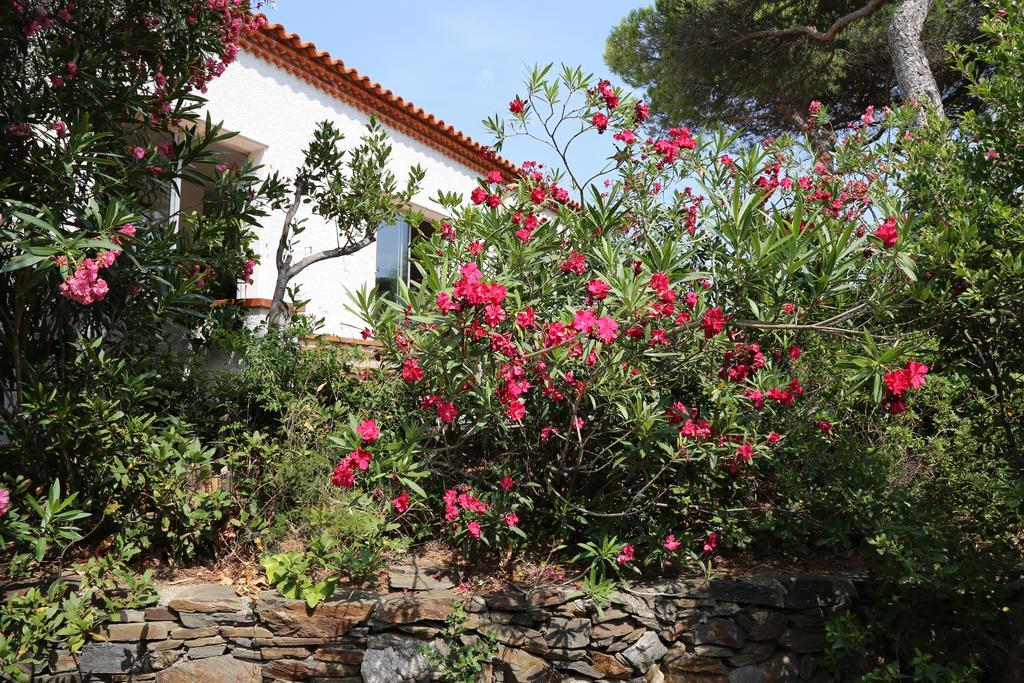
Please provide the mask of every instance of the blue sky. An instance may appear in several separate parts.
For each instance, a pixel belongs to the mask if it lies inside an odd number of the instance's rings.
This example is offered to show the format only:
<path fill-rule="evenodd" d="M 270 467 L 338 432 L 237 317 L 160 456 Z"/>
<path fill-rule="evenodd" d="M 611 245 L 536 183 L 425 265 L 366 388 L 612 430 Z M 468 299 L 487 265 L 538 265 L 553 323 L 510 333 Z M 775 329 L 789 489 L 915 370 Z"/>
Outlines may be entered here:
<path fill-rule="evenodd" d="M 484 145 L 493 141 L 480 122 L 497 111 L 506 112 L 507 103 L 519 90 L 528 64 L 554 62 L 580 66 L 597 77 L 612 77 L 602 58 L 607 33 L 630 9 L 650 4 L 650 0 L 609 0 L 500 3 L 449 1 L 432 3 L 388 1 L 364 2 L 329 0 L 277 0 L 275 7 L 266 10 L 269 17 L 399 95 L 450 123 Z M 575 164 L 592 173 L 610 153 L 612 140 L 608 134 L 581 137 Z M 506 144 L 503 155 L 517 163 L 529 158 L 551 163 L 553 159 L 538 146 L 524 141 Z"/>

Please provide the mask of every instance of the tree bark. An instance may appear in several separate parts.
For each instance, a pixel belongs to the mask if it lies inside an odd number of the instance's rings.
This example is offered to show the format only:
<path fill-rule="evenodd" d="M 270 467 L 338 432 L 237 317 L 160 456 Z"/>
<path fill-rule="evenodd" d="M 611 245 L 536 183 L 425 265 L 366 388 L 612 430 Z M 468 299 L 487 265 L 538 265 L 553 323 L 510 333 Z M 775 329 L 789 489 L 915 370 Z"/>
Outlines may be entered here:
<path fill-rule="evenodd" d="M 896 8 L 891 18 L 887 32 L 890 53 L 896 77 L 904 104 L 917 102 L 926 105 L 929 100 L 935 112 L 940 116 L 945 116 L 942 100 L 923 47 L 921 36 L 930 6 L 930 0 L 903 0 Z M 926 119 L 925 112 L 922 108 L 915 118 L 916 126 L 922 126 Z"/>

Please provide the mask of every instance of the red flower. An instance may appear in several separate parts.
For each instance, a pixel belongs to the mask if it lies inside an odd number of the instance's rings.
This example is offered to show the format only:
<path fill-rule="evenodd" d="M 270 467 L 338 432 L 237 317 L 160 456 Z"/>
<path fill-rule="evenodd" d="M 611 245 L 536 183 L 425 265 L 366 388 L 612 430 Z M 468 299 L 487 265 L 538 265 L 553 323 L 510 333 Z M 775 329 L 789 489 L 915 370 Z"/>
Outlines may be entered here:
<path fill-rule="evenodd" d="M 479 205 L 485 202 L 488 196 L 486 190 L 480 187 L 475 187 L 471 193 L 471 200 L 474 204 Z"/>
<path fill-rule="evenodd" d="M 716 307 L 705 311 L 701 319 L 701 324 L 704 330 L 705 338 L 711 338 L 721 333 L 724 328 L 725 322 L 725 317 L 720 307 Z"/>
<path fill-rule="evenodd" d="M 650 287 L 657 292 L 663 292 L 669 288 L 669 278 L 662 272 L 657 272 L 652 275 L 650 281 Z"/>
<path fill-rule="evenodd" d="M 481 528 L 479 523 L 475 521 L 467 522 L 467 533 L 475 539 L 479 539 L 481 536 Z"/>
<path fill-rule="evenodd" d="M 598 133 L 603 133 L 607 128 L 609 122 L 608 117 L 604 114 L 599 112 L 593 115 L 592 122 L 593 126 L 598 130 Z"/>
<path fill-rule="evenodd" d="M 642 101 L 638 101 L 635 106 L 634 113 L 634 119 L 637 124 L 641 124 L 649 118 L 650 114 L 650 106 Z"/>
<path fill-rule="evenodd" d="M 509 103 L 509 111 L 514 114 L 518 114 L 523 112 L 525 108 L 526 102 L 517 97 Z"/>
<path fill-rule="evenodd" d="M 637 139 L 635 135 L 632 130 L 628 129 L 624 129 L 617 133 L 612 137 L 616 140 L 621 141 L 628 145 L 634 143 Z"/>
<path fill-rule="evenodd" d="M 619 554 L 616 559 L 616 562 L 621 565 L 630 562 L 634 559 L 634 550 L 633 546 L 627 544 L 622 547 Z"/>
<path fill-rule="evenodd" d="M 363 420 L 356 428 L 356 431 L 362 439 L 368 443 L 373 443 L 380 437 L 380 432 L 374 419 Z"/>
<path fill-rule="evenodd" d="M 826 420 L 822 420 L 815 423 L 815 426 L 823 432 L 826 433 L 831 433 L 833 426 L 830 421 Z"/>
<path fill-rule="evenodd" d="M 892 248 L 896 246 L 898 239 L 898 232 L 896 226 L 896 219 L 893 217 L 887 217 L 883 223 L 877 228 L 874 234 L 883 244 L 887 248 Z"/>
<path fill-rule="evenodd" d="M 354 484 L 354 474 L 349 466 L 347 459 L 343 459 L 336 467 L 333 473 L 332 482 L 334 486 L 345 488 L 351 488 Z"/>
<path fill-rule="evenodd" d="M 409 495 L 407 492 L 403 492 L 398 496 L 390 501 L 398 514 L 402 514 L 408 510 L 410 504 L 409 501 Z"/>
<path fill-rule="evenodd" d="M 544 189 L 540 187 L 537 187 L 532 190 L 531 195 L 531 201 L 535 204 L 539 204 L 543 202 L 546 198 L 547 194 Z"/>
<path fill-rule="evenodd" d="M 405 361 L 401 373 L 402 379 L 408 383 L 414 383 L 423 379 L 423 370 L 419 365 L 419 361 L 415 358 L 410 358 Z"/>
<path fill-rule="evenodd" d="M 767 440 L 769 444 L 774 444 L 778 443 L 781 438 L 779 434 L 773 431 L 774 432 L 769 432 L 768 437 L 767 435 Z"/>
<path fill-rule="evenodd" d="M 565 273 L 571 272 L 581 276 L 586 270 L 586 260 L 584 255 L 574 250 L 573 250 L 567 258 L 561 265 L 561 271 Z"/>
<path fill-rule="evenodd" d="M 501 489 L 505 492 L 509 491 L 514 487 L 515 483 L 511 476 L 506 475 L 501 479 L 500 484 Z"/>
<path fill-rule="evenodd" d="M 444 401 L 439 401 L 436 406 L 438 416 L 442 423 L 447 424 L 454 422 L 458 412 L 456 407 L 452 402 Z"/>

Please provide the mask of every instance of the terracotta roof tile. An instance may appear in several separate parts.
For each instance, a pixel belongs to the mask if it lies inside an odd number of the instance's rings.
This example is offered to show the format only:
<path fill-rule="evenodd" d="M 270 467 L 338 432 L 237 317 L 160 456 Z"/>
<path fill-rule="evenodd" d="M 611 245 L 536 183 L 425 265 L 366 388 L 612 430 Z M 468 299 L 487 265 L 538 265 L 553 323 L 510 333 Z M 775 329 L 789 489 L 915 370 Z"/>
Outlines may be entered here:
<path fill-rule="evenodd" d="M 345 67 L 344 63 L 285 29 L 282 25 L 268 23 L 260 29 L 250 32 L 243 37 L 242 44 L 243 49 L 290 72 L 326 92 L 367 113 L 375 115 L 384 123 L 444 153 L 451 158 L 481 173 L 497 168 L 511 177 L 520 175 L 521 171 L 516 165 L 499 156 L 487 159 L 485 148 L 465 134 L 351 68 Z"/>

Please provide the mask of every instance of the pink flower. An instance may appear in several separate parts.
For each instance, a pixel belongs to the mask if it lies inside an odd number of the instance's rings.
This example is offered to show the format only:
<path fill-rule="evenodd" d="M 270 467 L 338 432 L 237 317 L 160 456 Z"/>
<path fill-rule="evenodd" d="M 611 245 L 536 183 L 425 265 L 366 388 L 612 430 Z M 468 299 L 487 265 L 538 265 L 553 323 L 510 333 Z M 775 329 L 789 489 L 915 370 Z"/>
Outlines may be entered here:
<path fill-rule="evenodd" d="M 511 512 L 503 515 L 502 518 L 503 520 L 509 528 L 516 528 L 518 525 L 520 520 L 516 514 Z"/>
<path fill-rule="evenodd" d="M 540 204 L 546 199 L 547 195 L 546 191 L 542 187 L 537 187 L 532 190 L 530 198 L 534 204 Z"/>
<path fill-rule="evenodd" d="M 622 547 L 616 559 L 616 562 L 621 565 L 630 562 L 634 559 L 634 550 L 633 546 L 627 544 Z"/>
<path fill-rule="evenodd" d="M 409 495 L 407 492 L 403 492 L 398 496 L 390 501 L 398 514 L 402 514 L 408 510 L 410 504 L 409 501 Z"/>
<path fill-rule="evenodd" d="M 479 205 L 485 202 L 488 196 L 487 192 L 484 188 L 480 187 L 475 187 L 472 191 L 470 196 L 471 200 L 474 204 Z"/>
<path fill-rule="evenodd" d="M 928 367 L 925 365 L 916 361 L 910 361 L 907 365 L 905 369 L 909 376 L 909 383 L 912 388 L 919 389 L 927 382 L 925 378 L 928 372 Z"/>
<path fill-rule="evenodd" d="M 598 133 L 603 133 L 607 129 L 609 120 L 605 114 L 599 112 L 593 115 L 592 122 L 593 126 L 597 129 Z"/>
<path fill-rule="evenodd" d="M 610 317 L 605 316 L 598 319 L 596 323 L 597 334 L 601 341 L 607 344 L 613 342 L 617 336 L 618 324 Z"/>
<path fill-rule="evenodd" d="M 504 181 L 502 173 L 497 169 L 489 171 L 486 175 L 487 182 L 495 184 L 500 184 Z"/>
<path fill-rule="evenodd" d="M 808 109 L 808 113 L 812 116 L 816 116 L 821 110 L 823 106 L 820 101 L 814 100 L 809 104 Z"/>
<path fill-rule="evenodd" d="M 582 428 L 585 424 L 583 419 L 579 417 L 574 417 L 570 422 L 570 426 L 574 429 L 578 430 Z"/>
<path fill-rule="evenodd" d="M 405 361 L 401 373 L 402 379 L 408 383 L 414 383 L 423 379 L 423 371 L 419 364 L 418 358 L 410 358 Z"/>
<path fill-rule="evenodd" d="M 714 552 L 717 547 L 717 534 L 713 532 L 707 535 L 705 540 L 703 544 L 703 553 L 709 553 Z"/>
<path fill-rule="evenodd" d="M 479 523 L 475 521 L 467 522 L 467 533 L 475 539 L 479 539 L 481 536 L 481 528 Z"/>
<path fill-rule="evenodd" d="M 134 155 L 137 160 L 142 160 L 146 155 L 146 151 L 142 146 L 137 146 L 131 149 L 133 155 Z"/>
<path fill-rule="evenodd" d="M 893 217 L 887 217 L 883 223 L 877 228 L 874 234 L 883 244 L 887 248 L 892 248 L 896 246 L 899 237 L 896 225 L 896 219 Z"/>
<path fill-rule="evenodd" d="M 515 483 L 511 476 L 505 475 L 500 482 L 500 486 L 503 492 L 508 492 L 514 487 Z"/>
<path fill-rule="evenodd" d="M 520 421 L 525 416 L 526 410 L 525 404 L 520 400 L 516 400 L 509 403 L 506 408 L 506 413 L 509 419 L 513 421 Z"/>
<path fill-rule="evenodd" d="M 380 431 L 374 419 L 367 419 L 360 423 L 356 428 L 357 433 L 365 442 L 372 444 L 380 437 Z"/>
<path fill-rule="evenodd" d="M 256 263 L 254 259 L 250 258 L 246 260 L 243 266 L 243 270 L 241 278 L 242 281 L 248 284 L 252 284 L 253 280 L 253 274 Z"/>
<path fill-rule="evenodd" d="M 781 436 L 777 433 L 773 431 L 768 433 L 767 439 L 768 444 L 774 444 L 779 443 Z"/>
<path fill-rule="evenodd" d="M 590 295 L 597 299 L 603 299 L 607 297 L 607 295 L 611 288 L 607 283 L 599 279 L 591 279 L 587 285 L 587 290 Z"/>
<path fill-rule="evenodd" d="M 667 551 L 673 552 L 677 550 L 682 544 L 676 538 L 672 533 L 666 536 L 664 541 L 663 546 Z"/>
<path fill-rule="evenodd" d="M 574 320 L 571 326 L 575 329 L 582 332 L 589 332 L 596 323 L 597 319 L 593 311 L 588 309 L 577 310 L 574 316 Z"/>
<path fill-rule="evenodd" d="M 362 471 L 366 471 L 372 460 L 372 454 L 358 447 L 356 450 L 349 453 L 346 457 L 350 467 Z"/>
<path fill-rule="evenodd" d="M 481 240 L 476 240 L 467 245 L 467 250 L 470 254 L 474 256 L 478 255 L 485 245 Z"/>
<path fill-rule="evenodd" d="M 0 516 L 4 515 L 9 511 L 10 507 L 10 492 L 5 488 L 0 488 Z"/>

